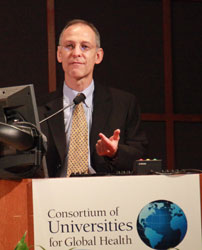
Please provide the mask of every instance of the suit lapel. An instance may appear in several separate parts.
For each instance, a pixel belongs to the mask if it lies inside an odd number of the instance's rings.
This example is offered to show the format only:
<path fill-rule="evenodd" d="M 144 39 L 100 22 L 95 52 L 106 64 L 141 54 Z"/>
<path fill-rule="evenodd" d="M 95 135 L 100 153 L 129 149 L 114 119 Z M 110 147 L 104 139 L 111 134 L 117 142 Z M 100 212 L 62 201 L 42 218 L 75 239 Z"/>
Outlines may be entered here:
<path fill-rule="evenodd" d="M 61 159 L 63 159 L 65 154 L 66 144 L 65 130 L 64 123 L 64 116 L 63 112 L 61 112 L 47 121 L 50 128 L 53 139 L 55 142 L 55 144 L 60 155 Z M 46 115 L 48 116 L 55 113 L 63 107 L 63 99 L 61 98 L 59 98 L 55 100 L 48 105 L 49 110 Z"/>
<path fill-rule="evenodd" d="M 111 93 L 110 95 L 109 89 L 101 85 L 97 84 L 95 84 L 95 88 L 93 100 L 93 108 L 92 125 L 90 137 L 90 143 L 91 155 L 95 149 L 95 147 L 96 143 L 99 138 L 98 134 L 101 132 L 104 134 L 107 128 L 107 121 L 109 121 L 112 108 Z"/>

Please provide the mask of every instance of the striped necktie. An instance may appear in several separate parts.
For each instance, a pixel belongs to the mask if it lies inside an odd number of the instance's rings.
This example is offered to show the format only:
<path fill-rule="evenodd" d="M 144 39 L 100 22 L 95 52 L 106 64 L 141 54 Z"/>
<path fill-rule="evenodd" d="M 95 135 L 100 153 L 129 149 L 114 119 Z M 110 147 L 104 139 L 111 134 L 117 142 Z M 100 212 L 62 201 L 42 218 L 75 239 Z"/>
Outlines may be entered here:
<path fill-rule="evenodd" d="M 84 109 L 83 104 L 81 101 L 79 104 L 75 105 L 75 108 L 73 114 L 71 131 L 70 136 L 70 140 L 68 156 L 67 175 L 68 176 L 70 176 L 73 172 L 73 174 L 80 173 L 84 174 L 83 173 L 87 174 L 88 172 L 88 127 L 85 113 Z"/>

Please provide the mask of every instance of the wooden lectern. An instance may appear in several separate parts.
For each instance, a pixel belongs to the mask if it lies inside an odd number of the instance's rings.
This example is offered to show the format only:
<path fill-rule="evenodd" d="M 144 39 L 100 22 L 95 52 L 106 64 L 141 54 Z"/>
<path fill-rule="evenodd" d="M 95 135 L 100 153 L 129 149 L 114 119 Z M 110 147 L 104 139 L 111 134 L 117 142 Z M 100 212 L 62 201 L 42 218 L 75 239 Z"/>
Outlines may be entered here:
<path fill-rule="evenodd" d="M 32 179 L 24 179 L 19 181 L 7 180 L 0 180 L 0 223 L 1 221 L 0 230 L 0 250 L 14 250 L 15 247 L 18 241 L 21 239 L 25 232 L 27 232 L 26 241 L 29 247 L 34 245 L 34 238 L 33 215 L 33 211 L 32 188 Z M 202 195 L 202 173 L 200 176 L 200 189 Z M 202 198 L 201 203 L 202 205 Z"/>
<path fill-rule="evenodd" d="M 4 180 L 0 180 L 0 241 L 0 250 L 14 250 L 18 242 L 22 237 L 27 230 L 26 242 L 29 246 L 33 245 L 34 240 L 33 227 L 33 216 L 32 193 L 32 179 L 25 179 L 18 181 Z"/>

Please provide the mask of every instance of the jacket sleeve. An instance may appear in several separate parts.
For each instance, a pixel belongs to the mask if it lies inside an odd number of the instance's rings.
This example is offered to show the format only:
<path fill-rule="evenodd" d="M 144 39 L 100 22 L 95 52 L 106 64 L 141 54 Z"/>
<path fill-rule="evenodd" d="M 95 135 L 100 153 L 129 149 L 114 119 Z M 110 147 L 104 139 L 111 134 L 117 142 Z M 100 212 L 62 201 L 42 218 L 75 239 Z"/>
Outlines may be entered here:
<path fill-rule="evenodd" d="M 122 171 L 133 170 L 133 166 L 135 161 L 146 156 L 148 142 L 145 133 L 141 127 L 141 117 L 140 108 L 135 96 L 130 95 L 128 98 L 128 105 L 126 105 L 124 120 L 125 119 L 124 125 L 121 129 L 120 141 L 119 142 L 118 149 L 117 153 L 113 159 L 107 158 L 106 156 L 105 160 L 108 161 L 108 164 L 111 164 L 113 171 Z"/>

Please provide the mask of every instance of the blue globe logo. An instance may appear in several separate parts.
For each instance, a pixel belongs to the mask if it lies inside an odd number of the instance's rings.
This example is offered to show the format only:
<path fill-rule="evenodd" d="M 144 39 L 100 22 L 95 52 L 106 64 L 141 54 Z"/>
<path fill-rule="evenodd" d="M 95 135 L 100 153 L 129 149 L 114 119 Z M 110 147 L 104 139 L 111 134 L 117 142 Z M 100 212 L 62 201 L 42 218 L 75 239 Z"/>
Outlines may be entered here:
<path fill-rule="evenodd" d="M 139 235 L 141 239 L 145 244 L 153 249 L 161 250 L 165 250 L 167 249 L 176 247 L 184 238 L 186 234 L 187 230 L 187 220 L 185 215 L 182 209 L 177 205 L 170 201 L 164 200 L 156 200 L 146 205 L 140 212 L 138 216 L 137 223 L 137 230 Z"/>

